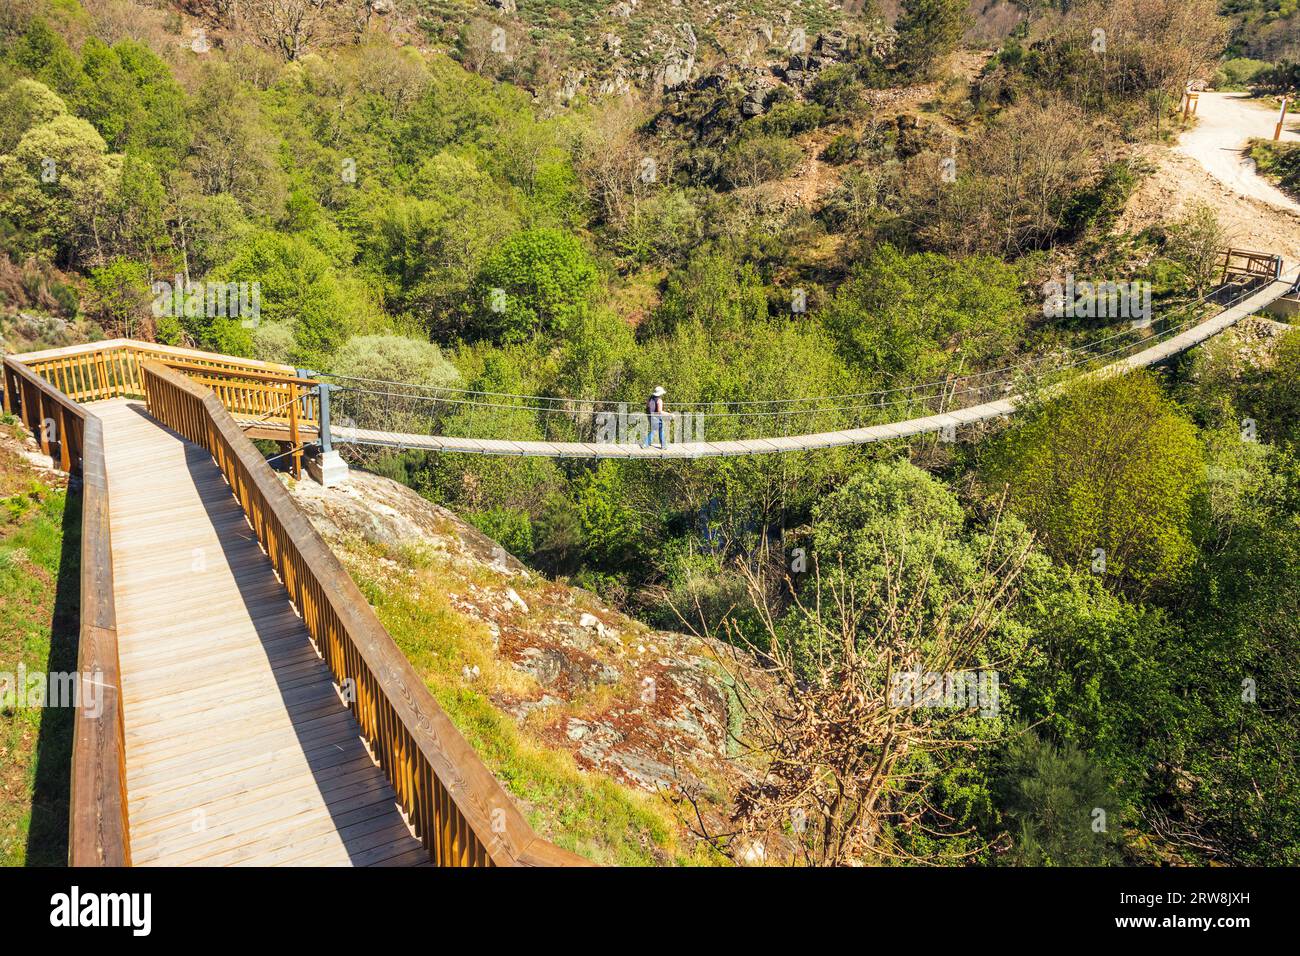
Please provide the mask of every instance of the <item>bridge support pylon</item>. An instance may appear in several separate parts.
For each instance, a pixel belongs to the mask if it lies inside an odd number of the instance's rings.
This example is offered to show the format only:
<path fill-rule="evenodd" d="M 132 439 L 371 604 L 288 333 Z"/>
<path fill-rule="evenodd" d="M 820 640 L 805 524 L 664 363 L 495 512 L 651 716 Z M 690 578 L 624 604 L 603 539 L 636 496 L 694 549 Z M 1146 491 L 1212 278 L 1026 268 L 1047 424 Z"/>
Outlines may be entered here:
<path fill-rule="evenodd" d="M 320 382 L 317 386 L 318 401 L 319 453 L 308 459 L 307 468 L 308 474 L 325 488 L 333 487 L 345 479 L 349 471 L 349 467 L 332 445 L 330 406 L 330 393 L 334 387 L 328 383 Z M 318 373 L 306 369 L 299 369 L 298 374 L 304 378 L 316 378 Z"/>
<path fill-rule="evenodd" d="M 328 488 L 336 485 L 345 480 L 350 470 L 348 464 L 343 460 L 338 452 L 331 450 L 309 458 L 307 462 L 307 470 L 309 475 L 324 487 Z"/>

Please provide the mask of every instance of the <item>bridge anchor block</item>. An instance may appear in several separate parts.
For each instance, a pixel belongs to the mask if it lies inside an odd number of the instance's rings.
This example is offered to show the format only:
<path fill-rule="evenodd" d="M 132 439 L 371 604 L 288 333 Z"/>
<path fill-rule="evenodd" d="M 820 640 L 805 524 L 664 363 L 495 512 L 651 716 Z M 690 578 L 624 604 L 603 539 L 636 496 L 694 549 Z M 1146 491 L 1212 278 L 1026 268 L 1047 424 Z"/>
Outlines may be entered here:
<path fill-rule="evenodd" d="M 346 479 L 349 473 L 349 466 L 341 457 L 339 453 L 331 450 L 327 452 L 323 452 L 308 459 L 307 464 L 308 474 L 325 488 L 334 487 Z"/>

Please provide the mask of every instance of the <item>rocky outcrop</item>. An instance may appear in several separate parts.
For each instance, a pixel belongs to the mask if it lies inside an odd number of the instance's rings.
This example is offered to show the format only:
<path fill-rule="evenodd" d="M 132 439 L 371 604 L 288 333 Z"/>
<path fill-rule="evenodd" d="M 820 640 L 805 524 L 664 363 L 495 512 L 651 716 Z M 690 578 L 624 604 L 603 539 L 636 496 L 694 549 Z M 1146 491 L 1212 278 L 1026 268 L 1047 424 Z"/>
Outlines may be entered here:
<path fill-rule="evenodd" d="M 654 85 L 658 90 L 670 91 L 685 85 L 693 73 L 696 58 L 691 50 L 679 49 L 669 53 L 655 69 L 652 75 Z"/>
<path fill-rule="evenodd" d="M 739 778 L 741 772 L 728 758 L 733 711 L 724 662 L 733 667 L 731 650 L 710 640 L 650 628 L 606 606 L 591 593 L 543 578 L 448 510 L 431 503 L 394 481 L 354 469 L 346 481 L 328 490 L 308 480 L 292 484 L 295 498 L 337 554 L 374 565 L 374 545 L 391 556 L 379 560 L 396 587 L 417 574 L 399 556 L 418 552 L 437 561 L 437 581 L 455 612 L 489 632 L 494 655 L 524 679 L 492 687 L 467 662 L 463 678 L 479 687 L 499 709 L 530 729 L 545 745 L 570 752 L 581 767 L 607 773 L 626 785 L 652 792 L 673 784 L 706 782 L 711 789 Z M 359 542 L 373 547 L 362 557 Z"/>
<path fill-rule="evenodd" d="M 760 88 L 749 91 L 741 103 L 741 114 L 747 118 L 762 115 L 766 110 L 766 95 Z"/>
<path fill-rule="evenodd" d="M 1228 370 L 1232 378 L 1237 379 L 1249 374 L 1268 370 L 1273 366 L 1276 346 L 1282 335 L 1295 331 L 1297 327 L 1260 316 L 1253 316 L 1241 321 L 1202 347 L 1203 356 L 1217 367 Z M 1199 375 L 1203 366 L 1194 366 L 1193 375 Z"/>

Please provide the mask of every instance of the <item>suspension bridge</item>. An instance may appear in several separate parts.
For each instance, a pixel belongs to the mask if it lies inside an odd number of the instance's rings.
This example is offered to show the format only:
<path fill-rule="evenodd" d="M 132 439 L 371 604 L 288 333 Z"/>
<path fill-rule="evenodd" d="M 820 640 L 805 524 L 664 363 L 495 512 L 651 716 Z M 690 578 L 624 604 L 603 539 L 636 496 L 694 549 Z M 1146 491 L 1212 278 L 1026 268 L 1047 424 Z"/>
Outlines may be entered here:
<path fill-rule="evenodd" d="M 328 458 L 336 442 L 473 454 L 595 458 L 696 458 L 789 452 L 862 444 L 959 427 L 1015 413 L 1029 387 L 1054 388 L 1079 375 L 1117 374 L 1165 361 L 1284 298 L 1295 300 L 1296 282 L 1277 257 L 1227 252 L 1224 267 L 1227 289 L 1147 328 L 1130 327 L 1074 348 L 943 381 L 852 395 L 674 404 L 707 432 L 659 449 L 624 440 L 619 402 L 419 386 L 310 374 L 279 364 L 121 339 L 4 357 L 3 399 L 58 467 L 78 477 L 81 494 L 79 687 L 94 689 L 100 706 L 75 710 L 68 859 L 73 865 L 282 864 L 498 866 L 569 866 L 587 861 L 540 838 L 439 706 L 340 563 L 301 512 L 252 439 L 278 440 L 295 476 L 310 446 Z M 498 437 L 515 426 L 545 433 L 543 438 Z"/>
<path fill-rule="evenodd" d="M 767 432 L 760 437 L 707 440 L 673 440 L 660 447 L 616 438 L 648 432 L 648 415 L 628 411 L 628 403 L 413 387 L 409 385 L 325 376 L 347 407 L 368 416 L 400 405 L 399 417 L 419 417 L 412 406 L 467 408 L 472 411 L 522 411 L 538 414 L 545 423 L 558 416 L 574 431 L 586 429 L 609 437 L 592 441 L 513 440 L 400 431 L 357 426 L 355 417 L 329 427 L 334 443 L 487 455 L 603 459 L 690 459 L 807 451 L 865 444 L 929 433 L 940 433 L 1013 414 L 1023 397 L 1012 393 L 1018 381 L 1031 383 L 1081 370 L 1102 360 L 1112 361 L 1091 374 L 1115 374 L 1158 364 L 1205 341 L 1293 292 L 1294 281 L 1278 277 L 1252 293 L 1241 295 L 1210 319 L 1177 323 L 1148 337 L 1136 328 L 1104 338 L 1097 344 L 1014 366 L 936 382 L 869 393 L 762 401 L 676 403 L 666 422 L 669 433 L 708 434 L 718 425 L 728 430 L 763 423 Z M 864 417 L 883 417 L 895 419 L 857 427 L 825 427 L 824 423 Z M 788 433 L 799 420 L 823 425 L 824 430 Z M 928 407 L 953 407 L 901 418 L 890 413 Z M 424 420 L 437 421 L 436 412 Z"/>
<path fill-rule="evenodd" d="M 290 450 L 312 442 L 328 453 L 338 444 L 465 454 L 600 459 L 687 459 L 809 451 L 864 444 L 930 433 L 956 434 L 957 429 L 1014 414 L 1029 390 L 1050 390 L 1077 376 L 1116 374 L 1164 362 L 1283 299 L 1296 302 L 1296 268 L 1287 271 L 1280 257 L 1231 249 L 1222 255 L 1223 284 L 1216 292 L 1150 322 L 1126 322 L 1085 344 L 1021 359 L 998 368 L 862 393 L 755 400 L 671 400 L 664 447 L 644 443 L 650 424 L 639 403 L 467 389 L 295 371 L 296 379 L 273 380 L 288 369 L 268 370 L 272 381 L 233 383 L 228 375 L 188 369 L 214 390 L 252 436 L 283 441 Z"/>

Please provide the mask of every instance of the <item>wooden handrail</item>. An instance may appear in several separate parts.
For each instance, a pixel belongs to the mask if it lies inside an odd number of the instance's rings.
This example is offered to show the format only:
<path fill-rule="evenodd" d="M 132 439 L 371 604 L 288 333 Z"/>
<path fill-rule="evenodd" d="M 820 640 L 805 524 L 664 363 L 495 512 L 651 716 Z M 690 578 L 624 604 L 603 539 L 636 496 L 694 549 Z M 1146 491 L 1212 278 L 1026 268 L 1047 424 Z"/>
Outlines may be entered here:
<path fill-rule="evenodd" d="M 166 359 L 161 362 L 171 368 L 219 377 L 316 387 L 320 384 L 317 380 L 300 377 L 293 373 L 265 372 L 259 370 L 219 369 L 209 365 L 187 361 Z"/>
<path fill-rule="evenodd" d="M 538 837 L 470 745 L 456 729 L 374 613 L 364 596 L 218 397 L 211 390 L 159 361 L 144 361 L 141 372 L 151 415 L 210 453 L 218 465 L 305 624 L 317 650 L 329 668 L 372 753 L 393 786 L 401 806 L 433 863 L 450 866 L 517 866 L 590 865 L 588 861 Z"/>
<path fill-rule="evenodd" d="M 141 398 L 145 395 L 139 364 L 152 359 L 186 371 L 214 389 L 228 409 L 243 420 L 261 425 L 264 436 L 288 441 L 293 475 L 301 477 L 304 436 L 318 435 L 319 401 L 316 381 L 298 376 L 293 367 L 125 339 L 114 340 L 11 356 L 12 361 L 65 393 L 71 404 L 116 398 Z"/>
<path fill-rule="evenodd" d="M 296 378 L 296 371 L 290 366 L 126 339 L 116 339 L 76 346 L 21 354 L 11 357 L 43 378 L 77 402 L 126 397 L 144 397 L 139 366 L 145 359 L 173 362 L 194 368 L 246 378 L 265 376 L 278 381 Z"/>
<path fill-rule="evenodd" d="M 78 653 L 78 690 L 84 696 L 76 701 L 72 744 L 69 819 L 69 864 L 73 866 L 121 866 L 130 864 L 128 809 L 125 787 L 125 747 L 113 582 L 108 490 L 101 421 L 11 355 L 3 357 L 5 410 L 20 415 L 27 427 L 65 472 L 80 472 L 82 495 L 80 558 L 80 627 Z M 92 692 L 97 703 L 94 714 L 86 705 L 85 695 Z"/>
<path fill-rule="evenodd" d="M 255 359 L 222 355 L 201 350 L 125 338 L 116 338 L 19 354 L 14 357 L 26 364 L 60 358 L 66 358 L 88 353 L 101 353 L 105 351 L 126 348 L 135 348 L 171 358 L 204 361 L 221 360 L 233 366 L 272 373 L 294 374 L 295 369 L 287 364 Z"/>

